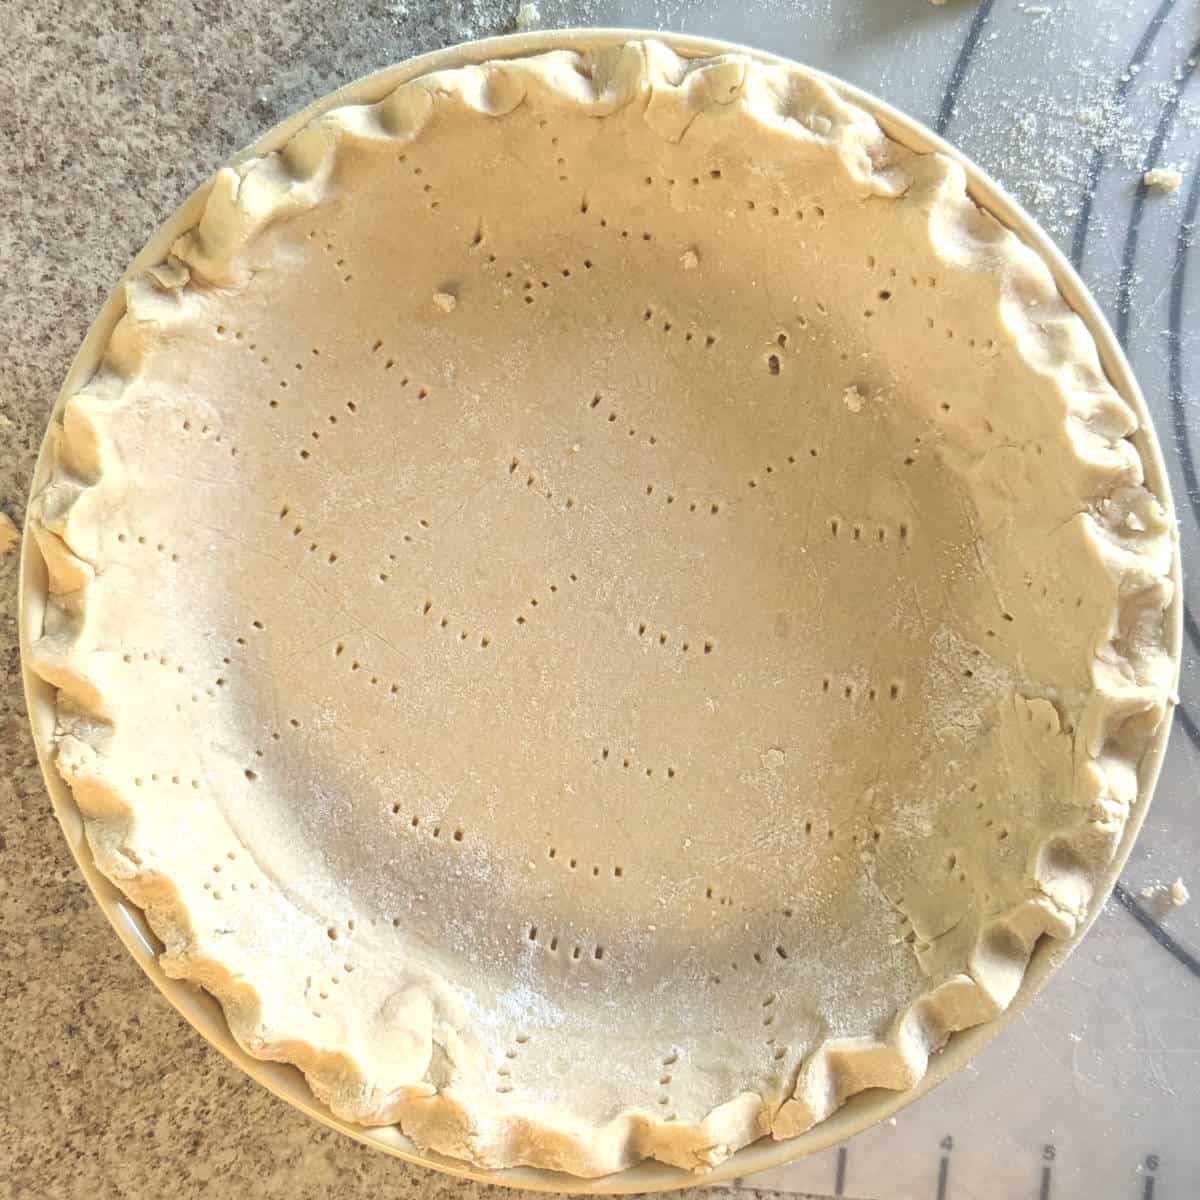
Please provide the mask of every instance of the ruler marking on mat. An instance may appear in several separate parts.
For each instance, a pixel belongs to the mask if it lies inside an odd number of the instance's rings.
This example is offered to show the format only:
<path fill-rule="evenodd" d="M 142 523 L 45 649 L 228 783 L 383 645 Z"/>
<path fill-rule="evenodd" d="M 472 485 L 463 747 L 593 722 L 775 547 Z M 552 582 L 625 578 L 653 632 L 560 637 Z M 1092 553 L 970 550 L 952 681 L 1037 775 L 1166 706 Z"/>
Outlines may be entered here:
<path fill-rule="evenodd" d="M 940 1159 L 936 1194 L 937 1200 L 946 1200 L 947 1193 L 949 1162 L 949 1156 L 943 1155 Z"/>
<path fill-rule="evenodd" d="M 848 1152 L 845 1147 L 839 1147 L 837 1153 L 834 1192 L 835 1197 L 844 1195 Z"/>

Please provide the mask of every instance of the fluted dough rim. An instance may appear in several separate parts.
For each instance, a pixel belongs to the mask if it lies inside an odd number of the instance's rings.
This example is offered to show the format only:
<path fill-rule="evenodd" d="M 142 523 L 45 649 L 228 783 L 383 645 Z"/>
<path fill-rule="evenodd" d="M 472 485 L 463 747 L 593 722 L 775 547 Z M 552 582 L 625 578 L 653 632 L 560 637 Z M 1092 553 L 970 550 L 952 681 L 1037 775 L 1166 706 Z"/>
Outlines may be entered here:
<path fill-rule="evenodd" d="M 1176 551 L 1174 529 L 1164 520 L 1137 549 L 1104 519 L 1105 503 L 1141 492 L 1141 465 L 1130 439 L 1136 417 L 1102 379 L 1092 338 L 1061 297 L 1043 260 L 1008 231 L 981 233 L 962 169 L 946 158 L 922 155 L 921 190 L 931 241 L 949 270 L 988 271 L 1001 278 L 1014 343 L 1029 363 L 1055 379 L 1077 431 L 1076 452 L 1099 482 L 1082 518 L 1119 596 L 1109 643 L 1095 649 L 1092 696 L 1076 740 L 1082 819 L 1047 835 L 1032 858 L 1029 898 L 981 928 L 965 972 L 936 986 L 894 1016 L 887 1036 L 829 1039 L 807 1057 L 785 1102 L 769 1106 L 753 1092 L 730 1098 L 700 1121 L 668 1122 L 645 1110 L 627 1110 L 601 1126 L 573 1123 L 541 1110 L 480 1110 L 470 1098 L 415 1077 L 384 1095 L 364 1094 L 365 1068 L 350 1055 L 324 1051 L 281 1027 L 256 983 L 231 971 L 214 946 L 196 942 L 186 903 L 172 883 L 141 864 L 127 834 L 139 797 L 100 788 L 105 726 L 111 713 L 102 682 L 89 678 L 73 658 L 74 636 L 98 580 L 85 534 L 70 519 L 80 497 L 105 488 L 104 448 L 93 435 L 84 403 L 70 406 L 51 434 L 49 480 L 33 502 L 31 523 L 51 579 L 46 631 L 33 647 L 30 666 L 58 691 L 57 763 L 85 810 L 87 834 L 100 870 L 142 908 L 166 946 L 164 970 L 202 985 L 220 1000 L 238 1043 L 258 1058 L 295 1063 L 337 1115 L 367 1124 L 397 1123 L 420 1144 L 490 1167 L 526 1164 L 590 1176 L 608 1174 L 647 1157 L 697 1170 L 707 1169 L 759 1136 L 790 1137 L 807 1130 L 865 1088 L 911 1089 L 950 1034 L 991 1019 L 1010 1005 L 1040 937 L 1071 938 L 1090 910 L 1096 881 L 1115 854 L 1138 789 L 1137 766 L 1168 710 L 1174 663 L 1163 630 Z M 278 152 L 219 169 L 197 225 L 176 241 L 169 261 L 128 286 L 128 313 L 114 333 L 102 369 L 110 399 L 138 369 L 137 316 L 142 307 L 198 278 L 211 286 L 232 286 L 245 276 L 244 251 L 269 224 L 319 204 L 338 153 L 359 139 L 413 142 L 440 100 L 451 95 L 486 117 L 500 119 L 523 104 L 600 117 L 639 102 L 651 127 L 668 142 L 680 140 L 697 114 L 710 106 L 736 104 L 800 142 L 817 140 L 836 149 L 843 170 L 884 200 L 903 197 L 915 184 L 902 159 L 873 118 L 801 68 L 769 66 L 737 53 L 687 61 L 657 42 L 643 41 L 589 55 L 565 51 L 440 71 L 411 80 L 374 104 L 341 108 L 316 117 Z"/>

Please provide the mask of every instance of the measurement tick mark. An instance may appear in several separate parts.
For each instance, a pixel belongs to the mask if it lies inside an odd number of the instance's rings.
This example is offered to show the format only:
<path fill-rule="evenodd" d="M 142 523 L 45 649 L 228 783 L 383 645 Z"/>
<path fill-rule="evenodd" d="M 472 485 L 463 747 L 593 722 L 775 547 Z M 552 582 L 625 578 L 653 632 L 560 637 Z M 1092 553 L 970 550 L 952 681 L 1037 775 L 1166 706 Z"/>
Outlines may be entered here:
<path fill-rule="evenodd" d="M 845 1180 L 848 1153 L 846 1147 L 839 1147 L 837 1155 L 834 1191 L 834 1196 L 840 1196 L 844 1195 Z"/>
<path fill-rule="evenodd" d="M 936 1195 L 938 1200 L 946 1200 L 948 1179 L 949 1159 L 947 1156 L 942 1156 L 940 1160 Z"/>
<path fill-rule="evenodd" d="M 1048 1165 L 1044 1165 L 1042 1171 L 1041 1184 L 1039 1196 L 1039 1200 L 1049 1200 L 1051 1192 L 1051 1167 Z"/>

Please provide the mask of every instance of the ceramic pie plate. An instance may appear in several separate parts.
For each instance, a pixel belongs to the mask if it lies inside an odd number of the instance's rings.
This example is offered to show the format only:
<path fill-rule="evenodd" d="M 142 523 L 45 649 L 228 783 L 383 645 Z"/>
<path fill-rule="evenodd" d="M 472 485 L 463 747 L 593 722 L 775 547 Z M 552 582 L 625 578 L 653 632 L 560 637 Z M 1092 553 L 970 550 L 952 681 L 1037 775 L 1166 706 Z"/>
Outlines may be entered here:
<path fill-rule="evenodd" d="M 176 925 L 169 955 L 139 912 L 98 869 L 70 789 L 55 765 L 55 608 L 40 550 L 58 552 L 46 528 L 61 513 L 43 498 L 23 551 L 22 632 L 25 685 L 42 763 L 54 806 L 94 894 L 139 963 L 181 1012 L 219 1048 L 277 1094 L 348 1134 L 412 1161 L 481 1179 L 556 1190 L 641 1191 L 682 1186 L 694 1177 L 662 1161 L 589 1180 L 516 1165 L 502 1171 L 475 1167 L 408 1142 L 388 1118 L 416 1127 L 423 1145 L 458 1146 L 441 1128 L 463 1122 L 472 1132 L 461 1144 L 485 1161 L 559 1161 L 579 1174 L 645 1154 L 707 1170 L 708 1181 L 743 1176 L 840 1141 L 902 1107 L 962 1065 L 1044 984 L 1103 904 L 1143 818 L 1170 725 L 1135 715 L 1162 714 L 1178 667 L 1177 567 L 1168 486 L 1141 395 L 1115 342 L 1067 263 L 1028 218 L 977 170 L 928 132 L 847 85 L 810 73 L 816 84 L 744 63 L 779 64 L 780 60 L 708 40 L 655 36 L 655 47 L 622 56 L 614 48 L 647 35 L 599 30 L 493 39 L 417 59 L 346 87 L 284 123 L 233 162 L 279 149 L 317 114 L 344 105 L 372 104 L 394 93 L 398 85 L 465 65 L 564 50 L 595 55 L 586 72 L 568 57 L 485 75 L 442 75 L 436 87 L 409 95 L 354 127 L 364 141 L 396 156 L 418 225 L 439 207 L 437 159 L 426 161 L 420 139 L 389 141 L 450 95 L 491 128 L 520 105 L 514 85 L 541 97 L 525 110 L 531 138 L 543 129 L 545 182 L 528 196 L 529 212 L 547 197 L 571 195 L 572 216 L 588 228 L 553 249 L 553 270 L 533 261 L 538 240 L 505 239 L 505 222 L 486 216 L 464 231 L 464 264 L 428 276 L 427 296 L 414 317 L 445 356 L 439 373 L 427 355 L 409 354 L 401 332 L 353 330 L 365 338 L 357 367 L 337 366 L 342 347 L 325 320 L 287 342 L 285 352 L 220 290 L 253 282 L 254 255 L 233 257 L 215 247 L 238 221 L 187 240 L 202 212 L 232 211 L 252 226 L 260 195 L 240 195 L 234 174 L 201 188 L 153 238 L 126 277 L 162 262 L 173 249 L 213 291 L 209 338 L 223 363 L 247 357 L 230 378 L 270 377 L 272 411 L 314 394 L 320 408 L 297 452 L 285 436 L 276 446 L 288 465 L 271 491 L 277 525 L 265 534 L 248 519 L 249 538 L 281 537 L 303 565 L 285 565 L 300 581 L 318 560 L 327 573 L 367 568 L 374 588 L 369 608 L 304 628 L 341 585 L 303 583 L 315 598 L 290 611 L 276 587 L 255 596 L 265 619 L 211 634 L 216 676 L 196 685 L 187 677 L 206 652 L 184 651 L 178 663 L 162 652 L 126 653 L 122 661 L 171 668 L 164 701 L 219 702 L 220 688 L 251 688 L 240 700 L 253 708 L 276 667 L 287 682 L 269 720 L 239 740 L 222 734 L 221 763 L 236 762 L 243 827 L 226 852 L 196 829 L 205 891 L 191 901 L 194 914 L 214 907 L 238 888 L 286 892 L 286 936 L 253 948 L 262 959 L 281 954 L 271 977 L 256 978 L 249 1025 L 223 958 L 181 937 Z M 917 152 L 935 150 L 961 165 L 972 200 L 1033 249 L 1051 272 L 1061 296 L 1088 327 L 1108 381 L 1137 415 L 1136 446 L 1148 493 L 1110 486 L 1100 519 L 1115 562 L 1147 563 L 1143 545 L 1157 548 L 1149 574 L 1117 573 L 1155 601 L 1135 612 L 1120 632 L 1099 718 L 1092 708 L 1077 714 L 1129 810 L 1118 825 L 1106 824 L 1100 782 L 1094 798 L 1102 818 L 1080 837 L 1065 810 L 1043 818 L 1027 854 L 1041 892 L 1007 896 L 1003 862 L 1014 817 L 995 798 L 1006 788 L 981 774 L 996 764 L 972 761 L 966 746 L 993 739 L 995 760 L 1015 747 L 1032 750 L 1036 781 L 1072 769 L 1067 748 L 1076 718 L 1064 693 L 1023 687 L 995 720 L 982 724 L 972 699 L 1013 689 L 1005 670 L 1006 623 L 1021 624 L 1021 607 L 996 593 L 994 618 L 981 619 L 975 636 L 986 650 L 943 622 L 932 634 L 897 602 L 889 614 L 845 613 L 827 596 L 819 623 L 793 607 L 787 572 L 775 568 L 801 553 L 820 577 L 834 578 L 847 560 L 853 577 L 880 594 L 926 552 L 937 558 L 939 507 L 905 507 L 927 463 L 997 435 L 986 409 L 952 416 L 950 402 L 897 439 L 905 372 L 875 377 L 868 352 L 841 354 L 841 366 L 805 363 L 804 352 L 839 337 L 819 331 L 840 283 L 772 298 L 770 268 L 753 275 L 766 283 L 768 315 L 759 346 L 722 307 L 733 283 L 731 312 L 761 308 L 763 296 L 737 297 L 738 271 L 714 269 L 728 247 L 733 261 L 771 245 L 771 222 L 788 220 L 781 256 L 819 242 L 830 201 L 814 193 L 796 203 L 780 182 L 739 157 L 736 147 L 698 120 L 689 145 L 707 137 L 702 165 L 664 153 L 638 162 L 637 177 L 608 195 L 585 163 L 604 160 L 602 122 L 586 122 L 584 166 L 569 158 L 579 147 L 552 119 L 534 126 L 539 111 L 553 116 L 555 102 L 593 106 L 656 73 L 658 86 L 644 118 L 666 145 L 678 146 L 696 116 L 752 86 L 762 103 L 802 125 L 802 152 L 820 156 L 827 141 L 846 138 L 856 185 L 882 202 L 927 185 L 935 221 L 950 212 L 962 220 L 950 233 L 965 256 L 959 266 L 979 267 L 1002 240 L 999 226 L 975 219 L 968 204 L 939 208 L 945 171 L 922 180 L 919 161 L 882 151 L 877 131 L 854 114 L 870 113 L 895 144 Z M 306 822 L 308 813 L 265 809 L 256 816 L 262 784 L 314 749 L 303 731 L 315 723 L 349 786 L 383 776 L 394 785 L 379 828 L 356 829 L 357 843 L 318 831 L 317 868 L 305 838 L 284 827 Z M 919 272 L 903 257 L 903 242 L 865 240 L 846 276 L 862 274 L 860 319 L 878 330 L 905 308 L 952 348 L 925 353 L 924 363 L 935 380 L 940 359 L 1000 353 L 985 324 L 975 330 L 968 311 L 952 313 L 907 289 L 933 289 L 942 281 Z M 402 510 L 382 531 L 354 542 L 339 531 L 338 514 L 315 512 L 331 488 L 312 480 L 323 456 L 329 479 L 385 479 L 396 451 L 381 429 L 366 441 L 350 440 L 352 459 L 338 458 L 342 424 L 362 423 L 373 416 L 374 383 L 348 402 L 336 381 L 374 368 L 410 406 L 390 417 L 432 478 L 417 482 L 418 506 L 396 504 L 396 494 L 376 481 L 372 494 L 353 493 L 353 525 L 369 529 L 373 507 Z M 1072 362 L 1072 386 L 1096 399 L 1083 421 L 1115 429 L 1103 382 L 1047 276 L 1015 271 L 1008 315 L 1033 359 L 1059 337 Z M 253 433 L 242 439 L 200 387 L 201 408 L 151 405 L 147 419 L 182 417 L 182 430 L 201 439 L 196 474 L 181 480 L 197 492 L 196 522 L 219 509 L 225 470 L 253 471 Z M 538 380 L 538 358 L 555 359 L 547 338 L 571 341 L 564 358 L 572 370 L 540 381 L 547 394 L 570 393 L 555 426 L 540 406 L 495 399 L 506 441 L 503 456 L 477 396 L 456 389 L 460 368 L 469 377 L 472 346 L 502 357 L 504 375 Z M 960 698 L 935 714 L 941 732 L 915 755 L 910 782 L 962 773 L 961 788 L 938 785 L 947 809 L 897 814 L 888 772 L 873 769 L 869 780 L 853 776 L 856 739 L 890 739 L 889 767 L 915 742 L 902 714 L 915 708 L 924 724 L 931 703 Z M 728 383 L 710 385 L 733 406 L 741 389 L 753 397 L 747 416 L 710 414 L 699 426 L 682 405 L 645 404 L 655 385 L 636 365 L 635 336 L 648 339 L 641 352 Z M 350 297 L 356 271 L 371 272 L 370 256 L 353 262 L 335 219 L 301 198 L 301 241 L 282 250 L 279 264 L 307 254 L 336 276 Z M 454 952 L 506 977 L 481 983 L 483 999 L 469 1015 L 444 990 L 440 971 L 454 975 L 431 931 L 462 894 L 480 933 L 459 919 Z M 411 1029 L 433 1021 L 456 1080 L 424 1126 L 425 1094 L 395 1087 L 422 1048 Z M 456 737 L 471 739 L 477 762 L 487 762 L 507 778 L 497 827 L 495 801 L 470 806 L 446 791 L 487 790 L 489 779 L 471 774 L 472 754 L 445 751 L 413 722 L 454 711 Z M 970 467 L 995 492 L 1020 496 L 1038 436 L 1020 442 L 1014 429 Z M 822 912 L 840 937 L 859 938 L 884 921 L 895 923 L 865 966 L 843 971 L 838 964 L 857 960 L 826 951 L 798 984 L 795 961 L 826 935 Z M 56 413 L 92 378 L 125 306 L 122 289 L 113 292 L 66 380 Z M 177 269 L 157 272 L 129 309 L 153 327 L 170 328 L 177 292 L 186 281 Z M 696 777 L 725 779 L 723 794 L 760 797 L 727 821 L 695 820 L 688 799 Z M 548 685 L 511 685 L 542 714 L 532 724 L 480 679 L 502 662 L 502 673 L 553 664 Z M 203 763 L 187 769 L 190 746 L 177 736 L 181 764 L 145 763 L 150 782 L 235 794 Z M 128 552 L 178 562 L 197 548 L 182 537 L 175 547 L 133 528 L 129 509 L 106 529 Z M 589 1056 L 596 1013 L 642 1004 L 627 1022 L 626 1036 L 608 1045 L 615 1092 Z M 671 302 L 642 279 L 643 295 L 621 295 L 633 254 L 699 282 L 691 293 L 677 281 L 667 289 Z M 345 734 L 390 703 L 387 728 L 402 727 L 409 748 L 393 762 L 386 744 L 367 747 Z M 182 980 L 181 974 L 221 992 L 244 1044 L 301 1063 L 336 1113 L 316 1099 L 296 1068 L 250 1056 L 238 1045 L 217 1002 Z M 292 181 L 267 178 L 267 208 L 328 156 L 319 137 L 293 146 Z M 1122 670 L 1121 651 L 1134 647 L 1146 627 L 1159 653 L 1151 672 L 1158 693 Z M 595 379 L 588 374 L 603 342 L 594 331 L 627 299 L 644 329 L 618 328 Z M 589 284 L 606 299 L 582 334 L 555 313 L 580 314 L 569 291 Z M 55 452 L 43 450 L 33 493 L 78 496 L 74 478 L 54 475 Z M 317 768 L 305 785 L 325 829 L 345 817 Z M 814 661 L 771 684 L 771 667 L 795 632 Z M 143 851 L 103 843 L 108 875 L 137 877 Z M 864 622 L 887 630 L 859 659 L 890 669 L 863 672 L 843 645 L 862 635 Z M 831 815 L 804 789 L 804 773 L 818 771 L 828 793 L 852 796 Z M 924 847 L 936 843 L 941 871 L 936 904 L 912 899 L 935 864 L 923 861 Z M 1007 586 L 1005 551 L 993 538 L 979 579 Z M 355 877 L 352 903 L 309 879 L 325 869 Z M 919 959 L 929 989 L 895 998 L 888 989 Z M 803 720 L 797 730 L 794 712 L 816 729 L 824 721 L 833 761 L 816 763 Z M 759 1093 L 769 1098 L 779 1140 L 751 1140 L 759 1125 Z M 423 677 L 408 639 L 436 639 L 435 670 Z M 787 879 L 775 894 L 779 863 L 795 855 L 813 863 L 802 879 Z M 727 222 L 722 239 L 688 221 L 707 206 Z M 823 394 L 819 419 L 798 414 L 806 379 Z M 301 1003 L 269 995 L 279 979 L 279 991 L 294 1000 L 299 945 L 309 972 Z M 958 567 L 925 567 L 928 580 L 942 580 L 949 612 Z M 902 449 L 884 487 L 863 464 Z M 916 681 L 910 670 L 914 646 L 929 645 L 935 665 Z M 487 604 L 460 589 L 447 599 L 464 560 Z M 631 166 L 639 151 L 637 127 L 612 165 L 611 175 Z M 446 463 L 462 458 L 478 476 L 478 487 L 450 479 Z M 371 697 L 370 707 L 339 715 L 343 687 Z M 547 703 L 570 670 L 569 720 Z M 404 961 L 398 976 L 376 968 L 396 938 Z M 650 963 L 662 986 L 621 993 Z M 982 917 L 972 902 L 946 899 L 960 884 L 992 905 Z M 306 692 L 310 679 L 345 676 L 332 696 Z M 240 938 L 238 917 L 212 922 L 212 937 Z M 719 577 L 740 566 L 749 571 L 744 586 L 722 592 Z M 470 315 L 504 329 L 505 342 L 489 345 Z M 639 725 L 612 716 L 614 694 L 639 713 Z M 590 337 L 574 395 L 572 346 Z M 515 1125 L 504 1117 L 488 1132 L 491 1113 L 527 1102 Z M 353 1027 L 355 1003 L 379 1009 L 364 1031 Z M 747 54 L 691 72 L 681 60 Z M 286 663 L 312 653 L 320 667 L 286 675 Z M 379 609 L 405 614 L 395 632 L 374 622 Z M 589 835 L 611 804 L 617 830 Z M 839 1024 L 841 1011 L 864 1010 L 863 1026 Z M 240 603 L 253 593 L 253 581 L 230 580 Z M 640 530 L 649 548 L 627 549 L 629 529 Z M 579 750 L 569 772 L 555 778 L 559 758 Z M 119 786 L 144 784 L 136 760 Z M 140 362 L 138 340 L 111 343 Z M 605 293 L 600 282 L 613 262 L 624 263 Z M 841 477 L 859 492 L 828 499 Z M 321 386 L 321 373 L 332 355 L 334 388 Z M 1097 450 L 1097 475 L 1119 470 Z M 74 742 L 90 765 L 87 728 Z M 962 435 L 940 441 L 932 420 Z M 333 1066 L 314 1047 L 340 1047 Z M 68 735 L 80 735 L 76 713 L 65 715 Z M 78 788 L 81 759 L 64 761 Z M 173 380 L 183 394 L 193 384 L 187 371 Z M 865 873 L 873 883 L 857 890 L 846 882 Z M 251 466 L 230 465 L 244 445 Z M 30 670 L 31 648 L 38 643 L 39 675 Z M 364 1086 L 343 1084 L 379 1067 Z M 960 926 L 976 943 L 956 948 Z M 543 726 L 551 757 L 538 759 Z M 308 946 L 315 907 L 319 944 Z M 1037 560 L 1023 580 L 1033 594 Z M 266 545 L 263 558 L 279 559 L 280 547 Z M 576 622 L 586 615 L 589 632 L 582 637 Z"/>

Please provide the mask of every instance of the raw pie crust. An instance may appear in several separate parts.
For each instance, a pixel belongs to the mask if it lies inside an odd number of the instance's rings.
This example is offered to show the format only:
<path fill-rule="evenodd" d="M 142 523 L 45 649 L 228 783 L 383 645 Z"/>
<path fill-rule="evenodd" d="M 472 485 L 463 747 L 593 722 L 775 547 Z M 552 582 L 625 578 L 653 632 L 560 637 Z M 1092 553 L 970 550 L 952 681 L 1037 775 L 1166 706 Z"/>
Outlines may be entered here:
<path fill-rule="evenodd" d="M 1162 502 L 1143 487 L 1133 414 L 1104 378 L 1092 341 L 1038 257 L 968 199 L 959 165 L 895 145 L 868 115 L 807 73 L 734 55 L 689 62 L 651 41 L 597 54 L 563 52 L 436 73 L 403 85 L 378 104 L 327 111 L 277 153 L 218 171 L 200 223 L 136 280 L 100 367 L 51 428 L 52 472 L 33 509 L 52 597 L 33 667 L 59 689 L 55 761 L 77 800 L 98 865 L 146 914 L 165 945 L 163 968 L 217 995 L 239 1042 L 256 1056 L 295 1063 L 337 1115 L 366 1124 L 398 1123 L 418 1144 L 489 1166 L 523 1163 L 597 1176 L 648 1157 L 703 1170 L 755 1138 L 803 1132 L 864 1087 L 911 1088 L 947 1037 L 1006 1008 L 1039 937 L 1072 938 L 1138 795 L 1137 764 L 1165 713 L 1173 669 L 1162 631 L 1176 540 Z"/>

